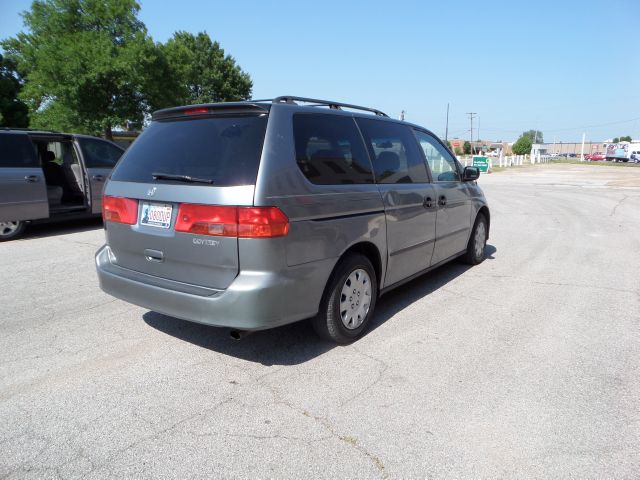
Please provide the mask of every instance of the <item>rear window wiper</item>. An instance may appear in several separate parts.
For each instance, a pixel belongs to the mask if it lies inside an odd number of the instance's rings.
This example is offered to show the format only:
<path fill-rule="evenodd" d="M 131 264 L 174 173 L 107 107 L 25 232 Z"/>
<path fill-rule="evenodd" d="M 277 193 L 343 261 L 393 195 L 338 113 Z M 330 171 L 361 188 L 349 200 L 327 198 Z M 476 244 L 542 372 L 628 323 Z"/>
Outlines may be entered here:
<path fill-rule="evenodd" d="M 151 174 L 154 180 L 172 180 L 185 182 L 190 183 L 199 183 L 212 184 L 215 182 L 211 179 L 201 178 L 184 175 L 176 174 L 160 173 L 156 172 Z"/>

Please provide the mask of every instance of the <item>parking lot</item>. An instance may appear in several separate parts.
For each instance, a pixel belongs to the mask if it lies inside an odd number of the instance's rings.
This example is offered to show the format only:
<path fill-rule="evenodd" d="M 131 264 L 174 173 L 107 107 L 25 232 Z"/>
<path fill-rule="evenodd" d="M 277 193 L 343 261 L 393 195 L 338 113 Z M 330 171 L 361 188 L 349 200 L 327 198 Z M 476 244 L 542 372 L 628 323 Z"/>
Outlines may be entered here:
<path fill-rule="evenodd" d="M 0 244 L 0 477 L 15 478 L 230 478 L 428 478 L 435 477 L 600 478 L 638 478 L 640 463 L 640 168 L 564 164 L 520 168 L 480 177 L 493 214 L 487 261 L 473 268 L 453 262 L 382 297 L 368 335 L 346 348 L 319 341 L 305 322 L 254 334 L 236 343 L 225 330 L 180 321 L 113 299 L 98 289 L 92 255 L 105 239 L 99 222 L 33 228 L 22 240 Z"/>

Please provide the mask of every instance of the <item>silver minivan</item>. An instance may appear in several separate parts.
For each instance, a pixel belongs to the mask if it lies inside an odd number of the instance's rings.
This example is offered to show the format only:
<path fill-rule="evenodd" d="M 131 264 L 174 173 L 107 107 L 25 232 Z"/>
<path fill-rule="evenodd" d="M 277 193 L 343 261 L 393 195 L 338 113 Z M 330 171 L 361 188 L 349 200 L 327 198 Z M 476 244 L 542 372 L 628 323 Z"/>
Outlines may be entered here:
<path fill-rule="evenodd" d="M 28 223 L 35 221 L 52 221 L 97 216 L 101 215 L 103 187 L 108 176 L 122 154 L 123 149 L 112 142 L 91 136 L 42 131 L 25 130 L 2 128 L 0 132 L 0 241 L 14 239 L 22 234 Z"/>
<path fill-rule="evenodd" d="M 476 182 L 480 171 L 472 166 L 463 169 L 449 149 L 428 129 L 392 119 L 376 109 L 301 97 L 280 97 L 270 100 L 187 106 L 156 111 L 150 124 L 119 161 L 107 184 L 102 205 L 107 243 L 95 255 L 101 289 L 115 297 L 177 318 L 211 325 L 230 327 L 234 336 L 310 318 L 320 336 L 343 345 L 361 337 L 371 319 L 378 296 L 458 256 L 472 264 L 482 262 L 491 219 L 485 198 Z"/>

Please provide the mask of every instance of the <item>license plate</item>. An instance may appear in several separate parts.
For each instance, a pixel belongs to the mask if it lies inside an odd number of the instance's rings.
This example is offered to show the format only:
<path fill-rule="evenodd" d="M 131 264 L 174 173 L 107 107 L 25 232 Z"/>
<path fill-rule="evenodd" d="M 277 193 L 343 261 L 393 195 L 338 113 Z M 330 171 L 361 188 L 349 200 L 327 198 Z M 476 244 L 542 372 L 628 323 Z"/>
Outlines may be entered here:
<path fill-rule="evenodd" d="M 145 225 L 163 228 L 169 228 L 171 221 L 172 209 L 172 205 L 168 204 L 160 204 L 143 202 L 142 205 L 141 222 L 140 220 L 141 225 Z"/>

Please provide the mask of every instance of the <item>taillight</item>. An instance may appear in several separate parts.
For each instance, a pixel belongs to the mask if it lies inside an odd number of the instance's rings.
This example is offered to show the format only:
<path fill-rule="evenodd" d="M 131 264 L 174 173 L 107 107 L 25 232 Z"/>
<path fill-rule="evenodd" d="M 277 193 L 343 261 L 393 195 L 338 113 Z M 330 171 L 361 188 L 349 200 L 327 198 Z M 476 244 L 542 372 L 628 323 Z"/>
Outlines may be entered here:
<path fill-rule="evenodd" d="M 288 235 L 289 225 L 288 218 L 276 207 L 246 207 L 216 206 L 185 204 L 180 204 L 175 227 L 176 231 L 203 235 L 251 238 L 270 238 Z"/>
<path fill-rule="evenodd" d="M 185 204 L 181 204 L 178 212 L 175 230 L 181 232 L 217 236 L 237 236 L 238 229 L 237 222 L 237 207 L 214 206 Z"/>
<path fill-rule="evenodd" d="M 138 200 L 121 197 L 115 197 L 103 195 L 102 212 L 103 220 L 131 225 L 137 223 L 138 204 Z"/>
<path fill-rule="evenodd" d="M 240 207 L 238 211 L 238 236 L 244 238 L 269 238 L 287 236 L 289 229 L 289 224 L 288 219 L 283 212 L 276 207 Z"/>

